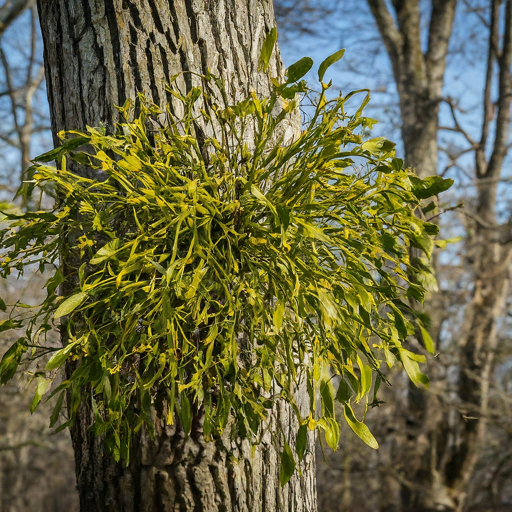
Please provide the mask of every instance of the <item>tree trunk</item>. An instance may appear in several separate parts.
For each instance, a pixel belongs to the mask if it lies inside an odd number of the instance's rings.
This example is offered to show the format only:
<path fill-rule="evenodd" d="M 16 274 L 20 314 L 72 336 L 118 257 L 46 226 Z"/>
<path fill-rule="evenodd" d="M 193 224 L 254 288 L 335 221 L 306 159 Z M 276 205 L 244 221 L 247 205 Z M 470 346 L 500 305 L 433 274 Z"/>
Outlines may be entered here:
<path fill-rule="evenodd" d="M 499 320 L 506 311 L 506 302 L 510 281 L 510 247 L 498 242 L 496 230 L 477 226 L 477 234 L 478 254 L 476 255 L 473 297 L 467 309 L 467 331 L 461 344 L 461 357 L 458 393 L 460 402 L 456 427 L 456 443 L 444 468 L 445 480 L 454 500 L 456 512 L 462 512 L 468 493 L 468 487 L 485 438 L 489 410 L 488 406 L 490 386 L 495 365 L 495 356 L 497 348 Z"/>
<path fill-rule="evenodd" d="M 78 129 L 103 124 L 110 128 L 118 113 L 112 105 L 122 105 L 127 98 L 135 98 L 137 92 L 143 92 L 158 105 L 170 101 L 164 86 L 169 77 L 183 70 L 205 73 L 207 69 L 231 83 L 241 95 L 253 90 L 263 94 L 268 91 L 269 77 L 257 71 L 259 54 L 263 38 L 274 25 L 272 2 L 266 0 L 37 0 L 45 49 L 45 62 L 54 142 L 58 144 L 57 133 L 61 130 Z M 94 437 L 88 428 L 92 421 L 91 410 L 86 404 L 82 406 L 71 432 L 76 459 L 77 480 L 82 512 L 197 511 L 241 511 L 315 512 L 316 502 L 313 435 L 309 440 L 309 449 L 300 475 L 296 474 L 284 488 L 279 486 L 279 460 L 283 442 L 282 433 L 288 436 L 296 425 L 292 410 L 284 404 L 279 404 L 266 424 L 262 442 L 254 452 L 246 442 L 230 439 L 228 433 L 216 443 L 207 443 L 203 440 L 201 419 L 196 417 L 190 437 L 186 438 L 178 422 L 173 428 L 157 421 L 154 443 L 143 433 L 136 436 L 129 466 L 114 461 L 106 451 L 101 439 Z M 282 75 L 284 68 L 277 50 L 268 69 L 272 76 Z M 191 87 L 192 77 L 186 74 L 180 85 L 185 89 Z"/>

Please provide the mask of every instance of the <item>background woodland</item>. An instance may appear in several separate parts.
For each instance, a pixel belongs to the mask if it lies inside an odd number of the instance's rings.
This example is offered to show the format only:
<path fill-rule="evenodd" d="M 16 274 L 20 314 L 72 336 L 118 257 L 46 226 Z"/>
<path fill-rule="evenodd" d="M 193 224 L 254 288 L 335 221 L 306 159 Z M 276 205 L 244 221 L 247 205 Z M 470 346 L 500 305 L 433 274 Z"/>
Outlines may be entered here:
<path fill-rule="evenodd" d="M 318 62 L 339 48 L 346 48 L 345 58 L 334 68 L 334 86 L 346 92 L 364 87 L 372 89 L 371 116 L 379 120 L 371 136 L 384 136 L 399 143 L 398 151 L 421 177 L 437 174 L 454 179 L 456 185 L 443 196 L 434 215 L 445 237 L 454 241 L 436 255 L 437 289 L 424 307 L 431 319 L 429 330 L 436 348 L 436 356 L 428 356 L 429 391 L 417 390 L 398 368 L 390 372 L 391 387 L 381 386 L 379 411 L 370 410 L 366 418 L 382 449 L 374 453 L 343 425 L 340 449 L 334 453 L 318 444 L 317 473 L 319 508 L 320 512 L 355 511 L 406 512 L 421 511 L 512 512 L 512 363 L 510 265 L 512 258 L 510 122 L 512 39 L 512 0 L 360 0 L 274 0 L 274 4 L 285 65 L 309 54 Z M 24 179 L 32 157 L 52 147 L 40 33 L 34 0 L 4 0 L 0 6 L 0 201 L 9 202 Z M 43 404 L 32 416 L 27 409 L 34 392 L 22 381 L 12 381 L 0 390 L 0 512 L 72 512 L 78 509 L 71 442 L 66 431 L 53 436 L 47 426 L 51 409 Z M 36 278 L 1 284 L 0 296 L 36 299 L 43 292 Z M 35 207 L 23 194 L 14 201 L 20 210 Z M 0 355 L 12 339 L 0 338 Z"/>

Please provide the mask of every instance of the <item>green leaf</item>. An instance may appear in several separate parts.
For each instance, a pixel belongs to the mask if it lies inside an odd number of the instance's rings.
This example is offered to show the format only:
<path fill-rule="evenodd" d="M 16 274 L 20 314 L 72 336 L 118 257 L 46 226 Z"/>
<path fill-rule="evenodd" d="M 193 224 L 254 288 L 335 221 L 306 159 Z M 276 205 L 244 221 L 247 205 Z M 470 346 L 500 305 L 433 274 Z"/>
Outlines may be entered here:
<path fill-rule="evenodd" d="M 190 403 L 189 399 L 186 393 L 181 393 L 180 397 L 181 405 L 178 409 L 178 414 L 184 431 L 187 436 L 191 433 L 192 420 L 192 415 Z"/>
<path fill-rule="evenodd" d="M 290 222 L 290 214 L 289 210 L 285 207 L 281 206 L 277 205 L 279 206 L 276 206 L 276 210 L 283 225 L 285 231 L 287 230 Z"/>
<path fill-rule="evenodd" d="M 359 356 L 357 356 L 357 360 L 360 371 L 360 381 L 361 385 L 360 396 L 362 397 L 366 395 L 369 391 L 371 387 L 372 383 L 372 368 L 369 366 L 363 363 Z"/>
<path fill-rule="evenodd" d="M 0 384 L 4 384 L 12 378 L 15 374 L 22 358 L 24 354 L 28 349 L 25 338 L 19 338 L 5 353 L 0 362 Z"/>
<path fill-rule="evenodd" d="M 373 154 L 377 154 L 381 152 L 387 152 L 394 148 L 394 144 L 389 141 L 383 137 L 379 137 L 377 138 L 369 139 L 362 144 L 362 149 L 368 151 Z"/>
<path fill-rule="evenodd" d="M 79 136 L 67 140 L 60 146 L 42 155 L 38 156 L 35 160 L 39 162 L 49 162 L 57 159 L 62 155 L 79 147 L 85 145 L 89 143 L 92 138 L 84 136 Z"/>
<path fill-rule="evenodd" d="M 449 238 L 451 239 L 439 240 L 435 240 L 435 242 L 436 246 L 443 249 L 446 248 L 447 244 L 453 243 L 457 243 L 463 240 L 463 237 L 459 236 L 460 237 Z"/>
<path fill-rule="evenodd" d="M 408 336 L 408 332 L 404 317 L 402 313 L 397 307 L 392 304 L 390 304 L 391 308 L 393 309 L 393 313 L 395 326 L 398 332 L 402 338 L 406 338 Z"/>
<path fill-rule="evenodd" d="M 79 269 L 78 273 L 80 286 L 83 287 L 85 281 L 86 263 L 82 263 L 82 264 Z"/>
<path fill-rule="evenodd" d="M 99 249 L 95 255 L 91 260 L 90 263 L 94 265 L 108 259 L 114 255 L 117 250 L 119 246 L 119 240 L 115 239 L 108 243 L 100 249 Z"/>
<path fill-rule="evenodd" d="M 277 211 L 273 204 L 269 201 L 265 195 L 254 185 L 252 185 L 251 188 L 251 193 L 257 198 L 260 203 L 265 205 L 269 207 L 273 213 L 277 215 Z"/>
<path fill-rule="evenodd" d="M 282 89 L 280 89 L 280 96 L 285 99 L 293 99 L 297 93 L 304 93 L 308 91 L 307 85 L 306 81 L 302 80 L 301 81 L 290 86 L 285 87 Z"/>
<path fill-rule="evenodd" d="M 322 380 L 320 387 L 320 391 L 322 399 L 323 415 L 324 417 L 335 418 L 334 409 L 334 401 L 332 383 Z"/>
<path fill-rule="evenodd" d="M 0 311 L 1 311 L 5 312 L 7 308 L 7 307 L 4 301 L 0 298 Z"/>
<path fill-rule="evenodd" d="M 296 451 L 299 461 L 302 462 L 305 452 L 307 445 L 307 432 L 308 430 L 307 425 L 301 425 L 298 431 L 296 441 Z"/>
<path fill-rule="evenodd" d="M 53 276 L 46 282 L 45 287 L 47 290 L 48 297 L 49 297 L 54 294 L 58 287 L 64 280 L 64 278 L 60 269 L 57 269 L 57 270 Z"/>
<path fill-rule="evenodd" d="M 61 317 L 67 315 L 76 309 L 84 301 L 88 294 L 84 292 L 80 292 L 70 297 L 60 304 L 54 315 L 55 320 L 56 319 Z"/>
<path fill-rule="evenodd" d="M 9 319 L 7 319 L 0 322 L 0 332 L 2 332 L 13 329 L 18 329 L 22 327 L 23 326 L 21 321 L 17 320 Z"/>
<path fill-rule="evenodd" d="M 427 330 L 421 324 L 419 325 L 422 337 L 423 343 L 425 347 L 430 354 L 435 354 L 435 346 L 432 338 Z"/>
<path fill-rule="evenodd" d="M 150 260 L 149 260 L 152 265 L 161 273 L 159 274 L 166 275 L 167 270 L 164 268 L 158 263 L 154 261 Z"/>
<path fill-rule="evenodd" d="M 74 342 L 70 343 L 65 347 L 54 353 L 46 365 L 45 370 L 52 370 L 58 368 L 67 358 L 71 351 L 74 347 L 80 340 L 75 340 Z"/>
<path fill-rule="evenodd" d="M 39 376 L 37 382 L 37 386 L 35 394 L 30 406 L 30 412 L 33 413 L 36 409 L 42 398 L 42 397 L 48 388 L 51 383 L 51 379 L 47 379 L 43 376 Z"/>
<path fill-rule="evenodd" d="M 407 289 L 407 297 L 411 300 L 416 300 L 421 303 L 425 302 L 424 301 L 425 295 L 425 289 L 421 286 L 411 283 L 410 283 Z"/>
<path fill-rule="evenodd" d="M 439 226 L 436 224 L 431 223 L 427 222 L 423 222 L 423 227 L 426 233 L 433 236 L 437 235 L 439 232 Z"/>
<path fill-rule="evenodd" d="M 358 420 L 357 420 L 351 407 L 348 403 L 345 403 L 344 410 L 344 415 L 347 422 L 350 427 L 358 437 L 359 437 L 369 446 L 374 449 L 378 449 L 379 446 L 376 440 L 366 425 Z"/>
<path fill-rule="evenodd" d="M 431 176 L 421 179 L 411 175 L 410 179 L 413 185 L 413 192 L 418 199 L 426 199 L 430 197 L 435 196 L 448 189 L 453 185 L 454 181 L 451 179 L 445 179 L 439 176 Z"/>
<path fill-rule="evenodd" d="M 327 290 L 320 288 L 318 291 L 318 295 L 322 308 L 327 316 L 331 319 L 336 320 L 338 319 L 338 307 L 334 300 L 332 294 Z"/>
<path fill-rule="evenodd" d="M 437 208 L 437 206 L 436 202 L 432 201 L 429 204 L 424 207 L 422 207 L 422 210 L 423 214 L 429 213 Z"/>
<path fill-rule="evenodd" d="M 278 36 L 276 27 L 273 27 L 267 35 L 263 43 L 260 55 L 258 69 L 262 71 L 266 72 L 268 68 L 271 56 L 273 52 Z"/>
<path fill-rule="evenodd" d="M 427 376 L 421 372 L 419 367 L 418 360 L 421 362 L 424 362 L 424 357 L 413 353 L 401 347 L 399 349 L 400 359 L 403 365 L 406 372 L 413 383 L 418 387 L 429 387 L 429 380 Z"/>
<path fill-rule="evenodd" d="M 281 454 L 280 479 L 281 486 L 286 485 L 295 471 L 295 461 L 290 447 L 285 440 L 284 450 Z"/>
<path fill-rule="evenodd" d="M 317 239 L 324 242 L 330 243 L 331 239 L 324 233 L 322 229 L 314 225 L 301 220 L 297 220 L 297 223 L 304 227 L 309 237 Z"/>
<path fill-rule="evenodd" d="M 302 78 L 310 70 L 313 65 L 313 60 L 309 57 L 303 57 L 303 58 L 291 65 L 286 71 L 287 80 L 286 83 L 289 84 L 296 82 Z"/>
<path fill-rule="evenodd" d="M 378 391 L 380 387 L 382 381 L 382 377 L 379 373 L 376 378 L 375 384 L 374 387 L 373 400 L 372 404 L 370 404 L 372 407 L 379 406 L 379 404 L 384 402 L 379 402 L 378 397 Z"/>
<path fill-rule="evenodd" d="M 339 445 L 340 434 L 339 425 L 335 418 L 327 417 L 329 418 L 324 418 L 325 424 L 325 438 L 328 445 L 333 451 L 336 451 Z"/>
<path fill-rule="evenodd" d="M 344 403 L 348 401 L 354 393 L 353 392 L 348 383 L 343 379 L 341 379 L 338 390 L 336 396 L 336 400 L 341 403 Z"/>
<path fill-rule="evenodd" d="M 57 434 L 62 431 L 69 427 L 73 422 L 73 420 L 71 419 L 60 425 L 54 430 L 53 434 Z"/>
<path fill-rule="evenodd" d="M 51 428 L 55 425 L 58 420 L 66 394 L 66 391 L 62 391 L 59 396 L 50 418 L 50 423 L 49 427 Z"/>
<path fill-rule="evenodd" d="M 345 52 L 345 49 L 341 49 L 325 59 L 320 65 L 318 71 L 318 77 L 320 82 L 322 82 L 324 77 L 325 73 L 330 66 L 340 60 L 343 56 Z"/>
<path fill-rule="evenodd" d="M 274 322 L 274 329 L 276 333 L 280 333 L 282 329 L 283 319 L 285 309 L 285 305 L 284 302 L 279 302 L 274 312 L 273 318 Z"/>

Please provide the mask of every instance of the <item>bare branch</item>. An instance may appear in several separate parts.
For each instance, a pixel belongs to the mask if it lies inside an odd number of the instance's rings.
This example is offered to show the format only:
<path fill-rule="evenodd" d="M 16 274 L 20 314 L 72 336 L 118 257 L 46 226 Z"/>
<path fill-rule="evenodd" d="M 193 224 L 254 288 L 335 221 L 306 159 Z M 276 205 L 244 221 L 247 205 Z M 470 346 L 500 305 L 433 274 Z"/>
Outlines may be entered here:
<path fill-rule="evenodd" d="M 395 77 L 398 77 L 400 73 L 400 61 L 402 57 L 403 38 L 399 31 L 393 18 L 386 5 L 385 0 L 367 0 L 369 6 L 389 55 L 395 73 Z"/>
<path fill-rule="evenodd" d="M 489 36 L 489 42 L 487 60 L 486 78 L 484 92 L 484 108 L 482 129 L 480 143 L 475 155 L 476 163 L 476 171 L 477 177 L 483 176 L 486 171 L 486 148 L 489 131 L 489 126 L 494 114 L 494 106 L 491 99 L 493 70 L 494 63 L 497 56 L 498 46 L 499 14 L 500 4 L 500 0 L 492 0 L 491 13 L 491 22 Z"/>
<path fill-rule="evenodd" d="M 475 14 L 485 27 L 488 29 L 490 28 L 490 24 L 489 23 L 482 14 L 481 9 L 482 11 L 482 6 L 476 7 L 472 6 L 468 1 L 469 0 L 462 0 L 463 3 L 466 7 L 466 12 L 470 13 Z"/>
<path fill-rule="evenodd" d="M 11 104 L 11 112 L 13 116 L 13 120 L 15 127 L 16 132 L 20 135 L 20 129 L 18 121 L 17 109 L 16 98 L 15 90 L 13 86 L 12 79 L 9 62 L 6 57 L 5 53 L 0 46 L 0 60 L 4 68 L 5 75 L 8 94 Z"/>
<path fill-rule="evenodd" d="M 426 56 L 427 74 L 431 90 L 436 96 L 441 94 L 450 37 L 451 36 L 457 0 L 433 0 L 433 4 L 429 30 L 428 45 Z"/>
<path fill-rule="evenodd" d="M 439 150 L 444 152 L 448 156 L 449 162 L 439 174 L 440 176 L 444 177 L 449 170 L 454 167 L 458 165 L 459 158 L 465 154 L 472 152 L 475 148 L 471 146 L 461 150 L 455 154 L 445 149 L 446 148 L 439 147 Z M 458 131 L 454 128 L 444 128 L 449 130 Z M 438 128 L 443 130 L 443 127 Z"/>
<path fill-rule="evenodd" d="M 296 0 L 274 0 L 274 12 L 278 28 L 281 32 L 279 37 L 283 36 L 285 41 L 298 34 L 311 34 L 315 33 L 316 27 L 316 23 L 324 21 L 335 14 L 335 2 L 326 1 Z"/>
<path fill-rule="evenodd" d="M 0 131 L 0 140 L 4 142 L 10 146 L 16 149 L 21 149 L 19 141 L 15 140 L 4 134 Z"/>
<path fill-rule="evenodd" d="M 18 88 L 13 91 L 7 90 L 9 89 L 0 92 L 0 97 L 9 96 L 14 92 L 15 95 L 20 91 L 24 88 L 23 87 L 19 87 L 21 88 Z"/>
<path fill-rule="evenodd" d="M 31 10 L 31 35 L 30 54 L 29 61 L 27 67 L 26 79 L 25 81 L 26 87 L 29 87 L 32 81 L 32 77 L 35 61 L 37 57 L 37 10 L 34 4 Z"/>
<path fill-rule="evenodd" d="M 512 96 L 511 66 L 512 62 L 512 0 L 507 0 L 505 14 L 505 26 L 503 38 L 503 47 L 498 61 L 499 65 L 499 97 L 497 105 L 498 111 L 496 123 L 496 132 L 493 150 L 487 169 L 486 176 L 494 176 L 500 173 L 506 153 L 510 121 L 510 111 Z"/>
<path fill-rule="evenodd" d="M 0 6 L 0 38 L 1 38 L 6 29 L 11 25 L 14 20 L 22 14 L 25 10 L 34 6 L 35 4 L 35 0 L 7 0 L 4 5 Z"/>
<path fill-rule="evenodd" d="M 402 73 L 405 74 L 407 80 L 417 88 L 423 88 L 426 84 L 426 67 L 421 45 L 420 13 L 418 0 L 393 0 L 393 4 L 396 12 L 400 32 L 403 38 L 403 52 Z"/>
<path fill-rule="evenodd" d="M 478 147 L 478 145 L 467 132 L 463 129 L 458 120 L 456 113 L 456 106 L 452 98 L 448 97 L 442 99 L 449 107 L 455 127 L 448 127 L 444 126 L 439 128 L 440 129 L 454 131 L 459 133 L 463 135 L 465 139 L 466 139 L 473 149 Z"/>

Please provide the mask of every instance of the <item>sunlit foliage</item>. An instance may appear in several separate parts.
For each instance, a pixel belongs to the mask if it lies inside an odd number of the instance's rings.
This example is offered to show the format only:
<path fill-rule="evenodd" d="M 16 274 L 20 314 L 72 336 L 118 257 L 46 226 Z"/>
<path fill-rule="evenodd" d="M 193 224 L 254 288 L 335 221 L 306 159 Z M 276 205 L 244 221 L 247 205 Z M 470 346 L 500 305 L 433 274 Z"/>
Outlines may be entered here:
<path fill-rule="evenodd" d="M 446 189 L 452 182 L 436 177 L 420 180 L 395 157 L 394 145 L 383 138 L 363 140 L 360 132 L 376 122 L 362 115 L 369 96 L 365 90 L 361 106 L 348 113 L 345 102 L 358 93 L 327 99 L 323 73 L 342 53 L 338 52 L 320 67 L 321 92 L 314 98 L 315 109 L 301 134 L 285 142 L 282 135 L 298 103 L 299 93 L 312 94 L 300 80 L 312 65 L 306 59 L 289 68 L 286 84 L 276 82 L 269 97 L 252 96 L 231 104 L 223 83 L 211 75 L 200 77 L 201 84 L 184 96 L 173 82 L 168 88 L 175 101 L 163 112 L 140 96 L 137 116 L 129 102 L 120 110 L 124 119 L 110 136 L 102 129 L 64 133 L 62 146 L 38 158 L 33 170 L 36 186 L 53 191 L 58 199 L 54 211 L 9 215 L 1 240 L 3 278 L 39 262 L 41 273 L 56 267 L 46 286 L 48 297 L 31 318 L 11 316 L 0 325 L 1 331 L 26 326 L 26 334 L 13 344 L 0 363 L 1 381 L 8 381 L 28 360 L 53 351 L 45 369 L 34 374 L 38 388 L 31 408 L 35 408 L 49 388 L 57 370 L 68 366 L 68 378 L 53 391 L 57 401 L 50 423 L 56 423 L 67 392 L 69 417 L 60 429 L 72 423 L 82 402 L 91 404 L 95 417 L 94 430 L 104 436 L 117 458 L 129 459 L 130 436 L 144 425 L 151 431 L 155 414 L 173 423 L 177 414 L 184 430 L 189 433 L 194 415 L 204 414 L 204 436 L 214 439 L 229 426 L 232 435 L 257 441 L 260 427 L 277 400 L 291 403 L 299 420 L 295 452 L 299 460 L 304 456 L 307 429 L 323 428 L 328 444 L 335 449 L 340 438 L 334 403 L 341 402 L 347 423 L 372 448 L 378 445 L 366 426 L 355 417 L 350 403 L 364 399 L 373 403 L 382 378 L 381 363 L 400 361 L 417 386 L 429 383 L 417 364 L 425 360 L 402 346 L 403 341 L 420 327 L 408 299 L 423 301 L 426 284 L 433 281 L 428 263 L 437 227 L 414 214 L 421 201 Z M 297 407 L 293 394 L 299 381 L 306 382 L 311 404 L 306 414 Z M 296 468 L 293 451 L 285 444 L 280 482 L 285 483 Z M 46 346 L 46 333 L 60 323 L 65 345 L 59 350 Z M 71 162 L 98 171 L 96 181 L 71 173 Z M 423 258 L 410 259 L 411 246 L 423 253 Z M 57 168 L 46 163 L 57 159 Z"/>

